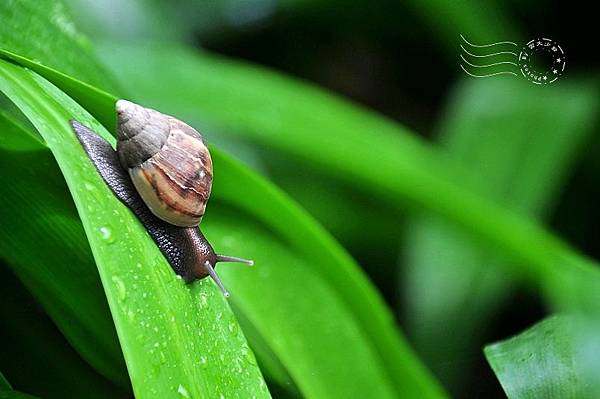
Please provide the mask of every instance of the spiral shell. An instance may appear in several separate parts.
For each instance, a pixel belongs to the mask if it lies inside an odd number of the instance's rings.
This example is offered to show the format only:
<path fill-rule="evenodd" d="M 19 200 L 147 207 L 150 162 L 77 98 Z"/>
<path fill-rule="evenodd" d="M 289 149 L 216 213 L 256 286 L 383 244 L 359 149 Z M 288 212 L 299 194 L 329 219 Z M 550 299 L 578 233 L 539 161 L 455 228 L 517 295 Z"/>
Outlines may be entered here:
<path fill-rule="evenodd" d="M 169 223 L 183 227 L 191 227 L 200 224 L 212 188 L 213 170 L 211 156 L 200 134 L 190 126 L 174 118 L 152 109 L 146 108 L 125 100 L 119 100 L 116 105 L 118 117 L 117 124 L 118 139 L 117 150 L 121 164 L 129 173 L 135 187 L 145 203 L 155 216 Z"/>

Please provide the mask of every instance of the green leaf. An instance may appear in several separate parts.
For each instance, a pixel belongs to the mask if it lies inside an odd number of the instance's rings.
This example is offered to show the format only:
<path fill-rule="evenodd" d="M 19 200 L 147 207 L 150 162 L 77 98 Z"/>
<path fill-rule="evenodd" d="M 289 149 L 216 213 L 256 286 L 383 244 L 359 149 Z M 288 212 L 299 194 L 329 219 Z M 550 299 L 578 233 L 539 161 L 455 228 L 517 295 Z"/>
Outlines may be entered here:
<path fill-rule="evenodd" d="M 217 247 L 234 250 L 228 242 L 243 242 L 250 237 L 254 237 L 246 246 L 246 250 L 254 254 L 258 267 L 253 272 L 259 276 L 248 273 L 237 273 L 232 269 L 223 269 L 219 272 L 225 277 L 231 290 L 242 300 L 234 302 L 237 310 L 244 315 L 267 343 L 305 397 L 342 397 L 370 395 L 374 397 L 395 397 L 396 393 L 380 360 L 375 362 L 372 341 L 356 322 L 348 323 L 354 318 L 352 312 L 335 291 L 314 270 L 314 264 L 291 253 L 284 244 L 279 243 L 257 224 L 240 223 L 239 215 L 213 207 L 209 218 L 202 225 L 211 235 L 211 239 Z M 411 392 L 418 392 L 416 387 L 411 387 L 414 382 L 405 377 L 401 383 Z M 286 267 L 267 267 L 275 258 L 279 264 Z M 283 284 L 285 280 L 301 282 L 301 284 Z M 353 376 L 361 375 L 359 382 L 350 381 Z M 423 393 L 431 395 L 428 389 L 421 388 Z M 260 307 L 260 303 L 273 305 Z M 230 230 L 232 225 L 236 226 L 235 230 Z M 354 345 L 350 350 L 347 345 Z"/>
<path fill-rule="evenodd" d="M 81 34 L 73 23 L 62 1 L 33 0 L 0 1 L 0 48 L 7 49 L 33 60 L 43 61 L 47 65 L 58 69 L 83 81 L 106 90 L 115 90 L 115 85 L 110 80 L 105 70 L 100 66 L 92 53 L 90 44 L 87 38 Z"/>
<path fill-rule="evenodd" d="M 522 35 L 507 11 L 506 3 L 498 1 L 488 1 L 485 7 L 481 7 L 479 3 L 463 2 L 458 4 L 441 0 L 412 0 L 407 3 L 424 22 L 428 27 L 432 36 L 438 39 L 445 46 L 447 56 L 456 62 L 462 42 L 460 35 L 465 36 L 467 40 L 475 44 L 488 44 L 506 41 L 517 42 L 522 39 Z M 430 46 L 431 44 L 424 41 L 423 46 Z"/>
<path fill-rule="evenodd" d="M 0 131 L 4 132 L 0 138 L 0 149 L 17 152 L 26 151 L 35 151 L 45 147 L 45 144 L 41 138 L 14 118 L 9 111 L 0 108 Z M 4 107 L 4 103 L 0 106 Z"/>
<path fill-rule="evenodd" d="M 36 71 L 50 81 L 60 85 L 63 90 L 69 93 L 70 96 L 90 113 L 110 131 L 116 123 L 116 117 L 113 109 L 113 105 L 116 101 L 117 97 L 97 88 L 38 62 L 35 62 L 23 56 L 6 49 L 0 48 L 0 58 L 4 58 Z"/>
<path fill-rule="evenodd" d="M 182 280 L 173 278 L 171 269 L 136 219 L 109 191 L 83 152 L 68 124 L 68 120 L 73 117 L 90 125 L 106 138 L 110 137 L 103 128 L 75 103 L 42 78 L 17 66 L 1 61 L 0 66 L 0 88 L 27 116 L 45 139 L 57 160 L 71 191 L 94 255 L 113 316 L 136 396 L 141 397 L 172 397 L 178 394 L 191 397 L 243 394 L 246 396 L 269 396 L 257 366 L 244 359 L 252 356 L 241 333 L 233 334 L 228 326 L 235 322 L 222 295 L 210 284 L 197 284 L 191 288 L 185 285 Z M 201 291 L 211 303 L 207 308 L 197 298 Z"/>
<path fill-rule="evenodd" d="M 574 316 L 561 315 L 550 317 L 512 338 L 485 347 L 485 355 L 497 376 L 507 396 L 511 399 L 544 398 L 596 398 L 599 391 L 597 383 L 598 371 L 597 349 L 599 342 L 597 336 L 597 325 L 593 326 Z M 589 368 L 590 364 L 585 364 L 585 358 L 591 356 L 583 352 L 591 348 L 595 358 L 593 363 L 594 369 Z M 592 341 L 584 339 L 583 331 L 595 333 Z M 587 379 L 589 370 L 594 375 L 594 379 Z M 591 341 L 595 347 L 586 347 Z"/>
<path fill-rule="evenodd" d="M 10 389 L 0 389 L 0 399 L 35 399 L 36 397 L 20 392 Z"/>
<path fill-rule="evenodd" d="M 12 389 L 10 384 L 3 374 L 4 373 L 0 372 L 0 389 Z"/>
<path fill-rule="evenodd" d="M 307 168 L 300 174 L 295 164 L 291 164 L 286 158 L 276 159 L 277 155 L 272 152 L 267 155 L 267 171 L 269 178 L 299 203 L 324 226 L 347 248 L 363 248 L 368 251 L 372 248 L 377 247 L 381 250 L 389 249 L 389 254 L 396 253 L 399 239 L 398 234 L 398 225 L 403 215 L 396 208 L 377 201 L 367 193 L 355 190 L 347 185 L 335 180 L 329 179 Z M 370 272 L 378 268 L 384 269 L 395 267 L 393 263 L 377 265 L 377 261 L 372 264 L 363 264 L 363 268 Z M 361 217 L 348 217 L 348 215 L 361 215 Z M 310 186 L 310 190 L 305 189 Z"/>
<path fill-rule="evenodd" d="M 581 290 L 582 286 L 600 286 L 600 274 L 594 262 L 576 253 L 564 243 L 536 224 L 488 200 L 464 183 L 473 180 L 473 174 L 438 149 L 425 144 L 403 127 L 306 84 L 248 64 L 171 46 L 149 45 L 126 45 L 111 43 L 100 47 L 101 55 L 124 86 L 134 93 L 136 100 L 197 123 L 200 128 L 207 124 L 252 141 L 270 151 L 276 151 L 299 165 L 309 165 L 320 174 L 346 183 L 396 207 L 405 207 L 405 200 L 460 226 L 486 244 L 494 247 L 522 265 L 519 272 L 533 284 L 549 288 L 545 292 L 553 303 L 563 306 L 584 306 L 593 310 L 600 294 L 598 289 Z M 333 284 L 337 277 L 324 271 Z M 166 69 L 173 74 L 164 75 Z M 581 293 L 573 300 L 575 292 Z"/>
<path fill-rule="evenodd" d="M 285 274 L 279 277 L 280 282 L 267 274 L 264 278 L 267 283 L 259 297 L 242 296 L 240 307 L 248 312 L 248 318 L 259 327 L 287 368 L 305 394 L 319 396 L 332 396 L 355 393 L 361 390 L 368 392 L 379 392 L 382 397 L 389 388 L 382 378 L 382 374 L 386 374 L 374 360 L 372 350 L 366 343 L 369 339 L 387 345 L 390 352 L 402 359 L 391 371 L 403 376 L 397 382 L 405 391 L 424 392 L 433 396 L 437 389 L 425 376 L 406 348 L 401 345 L 388 323 L 381 327 L 378 336 L 363 335 L 351 319 L 352 314 L 342 310 L 335 300 L 322 297 L 323 288 L 317 289 L 317 294 L 312 297 L 314 305 L 306 306 L 311 303 L 304 294 L 311 291 L 311 280 L 295 287 L 282 288 L 297 280 L 291 280 Z M 223 195 L 226 201 L 247 208 L 288 238 L 305 255 L 310 254 L 311 269 L 303 272 L 308 275 L 315 272 L 314 265 L 319 264 L 338 270 L 338 280 L 351 278 L 358 289 L 352 293 L 352 300 L 356 300 L 358 292 L 363 291 L 363 302 L 368 298 L 364 279 L 350 265 L 346 257 L 323 232 L 304 217 L 302 212 L 291 206 L 282 195 L 258 178 L 212 151 L 216 170 L 230 177 L 215 181 L 214 196 L 218 199 Z M 285 298 L 286 307 L 277 305 L 278 309 L 286 309 L 287 313 L 303 315 L 300 324 L 278 312 L 273 315 L 263 313 L 262 298 L 269 289 L 276 292 L 292 292 L 300 289 L 300 294 Z M 330 329 L 330 325 L 317 318 L 318 323 L 313 323 L 313 317 L 305 314 L 315 308 L 321 308 L 324 315 L 335 312 L 324 319 L 336 320 L 335 327 L 347 332 L 343 335 Z M 303 344 L 297 350 L 281 342 L 280 333 L 273 334 L 272 324 L 291 327 L 287 331 L 294 342 Z M 375 301 L 365 316 L 377 322 L 385 314 Z M 307 349 L 315 345 L 309 340 L 316 335 L 320 336 L 319 342 L 330 350 L 314 351 Z M 335 370 L 340 383 L 332 384 L 328 380 L 332 373 L 322 374 L 314 370 Z M 255 257 L 259 263 L 261 254 L 278 254 L 275 249 L 259 253 Z M 234 224 L 236 230 L 242 229 L 239 221 Z M 288 228 L 294 223 L 297 227 L 293 232 Z M 352 342 L 362 342 L 366 345 L 353 345 Z M 211 218 L 207 217 L 205 222 L 209 227 Z M 357 375 L 363 375 L 362 379 L 351 379 Z M 268 264 L 273 255 L 263 262 Z M 246 182 L 247 187 L 242 187 L 242 182 Z M 257 283 L 253 282 L 248 286 L 252 287 Z M 348 365 L 344 369 L 339 364 Z M 227 278 L 227 269 L 223 273 Z M 273 317 L 278 321 L 274 324 Z"/>
<path fill-rule="evenodd" d="M 0 366 L 4 374 L 17 390 L 47 398 L 83 397 L 93 399 L 102 399 L 131 396 L 129 385 L 126 390 L 117 386 L 99 374 L 77 354 L 61 334 L 52 324 L 50 320 L 41 313 L 39 305 L 4 262 L 0 261 L 0 290 L 2 297 L 0 304 L 0 317 L 3 321 L 0 331 Z"/>
<path fill-rule="evenodd" d="M 157 40 L 165 41 L 188 38 L 192 36 L 193 27 L 182 23 L 177 19 L 189 14 L 189 7 L 180 1 L 174 2 L 165 2 L 153 0 L 129 0 L 125 2 L 118 0 L 104 0 L 100 2 L 90 2 L 78 0 L 66 0 L 65 2 L 73 12 L 73 16 L 77 25 L 86 34 L 92 37 L 102 37 L 127 41 L 153 38 Z M 181 8 L 186 12 L 180 13 Z"/>
<path fill-rule="evenodd" d="M 545 88 L 541 97 L 539 88 L 526 82 L 508 80 L 470 80 L 461 83 L 448 101 L 449 107 L 441 123 L 439 139 L 452 157 L 479 174 L 469 183 L 473 190 L 489 197 L 523 215 L 539 218 L 550 210 L 572 164 L 586 140 L 592 134 L 599 100 L 597 94 L 587 82 L 572 81 Z M 442 366 L 450 359 L 471 358 L 468 348 L 481 341 L 480 332 L 488 320 L 518 282 L 518 265 L 510 265 L 506 259 L 444 221 L 429 215 L 414 219 L 406 229 L 405 258 L 406 276 L 403 280 L 411 333 L 420 352 L 441 377 L 451 386 L 467 376 L 459 369 Z M 454 326 L 451 332 L 443 327 L 451 322 Z"/>
<path fill-rule="evenodd" d="M 82 240 L 85 234 L 69 195 L 67 187 L 53 158 L 45 146 L 12 120 L 0 114 L 0 167 L 12 172 L 0 174 L 0 184 L 8 192 L 0 197 L 0 217 L 3 222 L 0 228 L 0 254 L 43 306 L 74 347 L 95 367 L 103 374 L 122 385 L 129 384 L 122 355 L 96 268 L 86 240 Z M 66 243 L 78 243 L 82 251 L 56 251 Z"/>

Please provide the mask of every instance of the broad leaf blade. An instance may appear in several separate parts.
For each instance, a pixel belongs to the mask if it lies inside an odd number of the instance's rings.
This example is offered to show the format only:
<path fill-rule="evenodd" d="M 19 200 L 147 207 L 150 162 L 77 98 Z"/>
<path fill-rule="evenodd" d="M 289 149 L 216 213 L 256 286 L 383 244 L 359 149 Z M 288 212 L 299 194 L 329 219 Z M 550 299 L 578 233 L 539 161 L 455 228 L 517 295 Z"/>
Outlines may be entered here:
<path fill-rule="evenodd" d="M 348 255 L 325 233 L 323 229 L 307 217 L 304 211 L 290 203 L 286 197 L 261 179 L 213 151 L 213 160 L 216 166 L 220 158 L 223 163 L 219 168 L 228 170 L 231 178 L 216 180 L 212 198 L 221 198 L 228 203 L 232 203 L 254 215 L 260 220 L 270 226 L 293 245 L 303 258 L 310 259 L 316 271 L 343 297 L 344 301 L 353 311 L 362 328 L 366 330 L 379 357 L 383 358 L 387 378 L 391 378 L 401 392 L 415 392 L 415 394 L 437 396 L 442 395 L 441 390 L 416 359 L 410 349 L 393 328 L 391 318 L 383 303 L 361 273 L 356 269 Z M 6 53 L 3 53 L 43 74 L 65 88 L 70 94 L 73 89 L 79 98 L 91 105 L 87 108 L 98 107 L 103 116 L 107 114 L 103 106 L 111 96 L 105 93 L 103 94 L 67 76 L 42 65 L 35 65 L 22 57 Z M 340 391 L 322 379 L 318 383 L 334 392 Z M 376 368 L 361 360 L 360 365 L 365 370 Z M 101 96 L 100 104 L 96 103 L 92 93 Z M 240 185 L 242 181 L 249 183 L 245 190 L 241 190 Z M 345 363 L 349 369 L 357 367 L 351 363 Z M 324 353 L 315 353 L 314 356 L 329 356 Z M 305 331 L 309 335 L 314 335 L 315 331 Z M 293 225 L 296 229 L 289 229 Z"/>
<path fill-rule="evenodd" d="M 0 261 L 0 290 L 2 297 L 0 304 L 0 317 L 3 322 L 0 331 L 0 359 L 2 371 L 15 389 L 46 398 L 82 397 L 93 399 L 105 399 L 131 396 L 130 386 L 125 389 L 116 385 L 102 376 L 80 357 L 48 319 L 40 311 L 39 305 L 26 288 L 8 268 L 4 262 Z M 37 216 L 34 211 L 31 217 Z M 7 155 L 3 151 L 1 155 Z M 26 181 L 30 183 L 38 182 Z"/>
<path fill-rule="evenodd" d="M 298 218 L 302 213 L 295 209 L 290 209 L 280 195 L 276 195 L 275 203 L 280 214 L 285 215 L 284 221 L 274 216 L 277 212 L 273 214 L 258 209 L 259 213 L 271 223 L 276 222 L 277 228 L 293 239 L 300 247 L 307 248 L 314 245 L 312 250 L 302 250 L 314 258 L 316 262 L 331 263 L 338 265 L 338 278 L 350 272 L 354 284 L 359 290 L 348 287 L 349 297 L 356 298 L 356 292 L 367 292 L 369 300 L 352 300 L 371 312 L 373 308 L 382 309 L 382 302 L 374 295 L 372 290 L 364 281 L 364 277 L 352 270 L 349 258 L 333 245 L 329 237 L 311 223 L 301 222 L 302 228 L 307 231 L 302 234 L 293 234 L 285 220 L 287 218 Z M 388 321 L 390 316 L 379 310 L 369 317 L 375 320 L 379 319 L 385 322 L 384 327 L 380 328 L 380 332 L 369 335 L 380 340 L 385 339 L 387 346 L 383 353 L 395 353 L 399 360 L 394 362 L 394 380 L 398 382 L 402 389 L 416 389 L 418 393 L 424 391 L 439 392 L 438 388 L 428 380 L 426 375 L 405 346 L 397 337 Z M 42 72 L 79 100 L 83 101 L 88 109 L 104 113 L 106 108 L 104 104 L 110 101 L 110 97 L 94 91 L 89 87 L 82 87 L 68 77 L 38 64 L 32 63 L 20 56 L 9 54 L 12 58 L 34 69 Z M 328 256 L 322 257 L 314 248 L 323 248 Z M 265 187 L 261 182 L 258 192 L 259 198 L 265 191 Z M 112 126 L 110 118 L 101 117 L 106 126 Z M 306 240 L 306 236 L 316 235 L 304 244 L 302 239 Z M 273 192 L 272 188 L 267 188 L 267 197 Z M 368 363 L 361 362 L 362 367 L 369 369 Z M 260 201 L 256 201 L 256 208 L 260 208 Z M 352 364 L 348 362 L 348 369 L 353 368 Z M 234 190 L 234 198 L 240 198 Z M 396 375 L 404 375 L 407 377 L 397 378 Z M 324 352 L 317 356 L 328 356 Z M 321 385 L 327 385 L 325 381 L 321 381 Z M 371 327 L 375 332 L 378 327 Z M 331 269 L 331 267 L 324 267 L 321 269 Z M 238 181 L 231 178 L 231 182 Z M 334 269 L 330 272 L 335 275 Z M 99 107 L 98 100 L 102 103 Z M 235 183 L 232 187 L 236 190 Z M 415 383 L 409 382 L 414 379 Z M 331 387 L 333 393 L 335 388 Z"/>
<path fill-rule="evenodd" d="M 7 115 L 0 115 L 0 167 L 12 173 L 0 173 L 0 184 L 6 191 L 0 198 L 0 218 L 3 222 L 0 228 L 0 254 L 43 306 L 74 347 L 98 370 L 107 377 L 125 386 L 129 384 L 124 362 L 99 278 L 87 241 L 81 239 L 85 234 L 68 193 L 68 189 L 52 155 L 38 137 L 28 132 Z M 81 247 L 82 251 L 58 251 L 66 242 Z"/>
<path fill-rule="evenodd" d="M 96 260 L 115 322 L 136 395 L 140 397 L 171 397 L 180 394 L 195 396 L 217 396 L 229 392 L 244 393 L 249 396 L 269 396 L 256 364 L 241 361 L 243 353 L 249 352 L 242 334 L 230 334 L 228 323 L 235 323 L 224 299 L 213 285 L 206 283 L 188 287 L 179 279 L 173 278 L 171 269 L 134 216 L 112 195 L 87 159 L 68 124 L 68 120 L 73 117 L 90 124 L 105 137 L 110 138 L 102 127 L 67 97 L 46 81 L 32 73 L 2 60 L 0 64 L 0 88 L 25 113 L 45 139 L 56 158 L 73 196 Z M 208 308 L 197 298 L 201 290 L 212 303 Z M 228 315 L 223 322 L 215 322 L 218 313 Z M 234 374 L 232 364 L 239 364 L 243 372 Z"/>
<path fill-rule="evenodd" d="M 34 0 L 17 0 L 0 2 L 0 48 L 9 49 L 33 60 L 42 60 L 45 64 L 61 70 L 83 81 L 107 90 L 115 90 L 115 85 L 110 80 L 107 73 L 97 62 L 91 50 L 90 41 L 78 31 L 66 9 L 62 1 Z"/>
<path fill-rule="evenodd" d="M 244 296 L 241 289 L 241 308 L 247 311 L 247 317 L 265 333 L 265 340 L 273 346 L 273 350 L 285 363 L 285 367 L 294 378 L 295 382 L 306 395 L 321 397 L 347 396 L 358 392 L 371 393 L 381 397 L 392 396 L 386 373 L 379 365 L 368 342 L 370 337 L 363 334 L 357 326 L 351 313 L 343 309 L 335 298 L 337 294 L 316 280 L 298 285 L 284 274 L 275 279 L 266 269 L 264 288 L 259 296 Z M 343 254 L 321 230 L 302 216 L 302 212 L 290 205 L 282 195 L 259 179 L 225 158 L 217 151 L 212 151 L 215 169 L 220 170 L 223 177 L 220 184 L 215 183 L 215 198 L 220 199 L 222 194 L 227 203 L 233 202 L 248 209 L 294 239 L 294 245 L 305 254 L 310 253 L 314 260 L 312 266 L 321 263 L 340 268 L 340 276 L 354 273 Z M 262 296 L 270 290 L 288 295 L 285 306 L 279 305 L 265 313 Z M 266 254 L 272 254 L 260 263 L 265 266 L 286 263 L 294 257 L 277 255 L 278 251 L 265 249 L 253 255 L 257 260 Z M 407 391 L 427 392 L 432 396 L 436 388 L 422 380 L 417 384 L 411 378 L 400 382 Z M 230 233 L 225 243 L 232 247 L 230 252 L 238 251 L 245 245 L 249 255 L 253 254 L 248 238 L 233 242 Z M 319 342 L 326 349 L 315 351 L 310 350 L 311 340 L 316 335 L 320 337 Z M 315 323 L 310 316 L 310 309 L 319 308 L 324 316 Z M 281 341 L 282 331 L 271 328 L 272 324 L 280 326 L 291 326 L 285 331 L 289 341 Z M 347 333 L 341 335 L 323 320 L 336 320 L 335 327 Z M 301 233 L 302 241 L 288 230 L 291 223 L 297 226 L 296 233 Z M 333 375 L 331 370 L 336 370 L 335 375 L 340 383 L 332 383 L 325 377 Z M 297 314 L 301 317 L 294 324 L 285 314 Z M 243 222 L 238 221 L 229 225 L 238 230 L 243 229 Z M 418 372 L 414 364 L 403 365 L 411 373 Z M 314 285 L 317 290 L 314 295 L 304 296 Z M 212 217 L 207 215 L 205 222 L 210 228 Z M 301 345 L 295 348 L 284 343 L 295 342 Z M 284 311 L 268 316 L 275 309 Z M 253 287 L 257 282 L 247 282 L 248 287 Z M 221 272 L 226 278 L 229 273 L 226 269 Z M 308 269 L 303 273 L 309 275 L 314 270 Z M 217 215 L 214 204 L 210 211 Z M 258 237 L 256 231 L 247 235 Z M 330 369 L 328 374 L 317 371 Z M 291 264 L 302 264 L 299 259 Z M 276 317 L 276 322 L 271 324 L 272 317 Z M 357 375 L 361 375 L 360 380 L 352 377 Z M 290 296 L 296 289 L 300 292 Z M 208 238 L 212 237 L 208 228 Z M 332 292 L 323 297 L 327 291 Z M 312 245 L 309 251 L 307 245 Z"/>
<path fill-rule="evenodd" d="M 213 244 L 230 252 L 245 242 L 245 251 L 251 253 L 258 266 L 241 274 L 232 268 L 219 270 L 239 300 L 234 302 L 236 310 L 249 320 L 289 374 L 303 396 L 312 398 L 365 396 L 382 397 L 396 397 L 398 393 L 394 389 L 380 360 L 373 349 L 371 339 L 366 334 L 338 293 L 314 271 L 314 264 L 290 251 L 287 245 L 278 241 L 259 225 L 240 220 L 238 214 L 213 206 L 203 226 L 210 235 Z M 410 392 L 419 392 L 413 381 L 408 380 L 402 382 Z M 423 393 L 431 395 L 425 388 L 421 388 Z M 287 285 L 286 281 L 301 282 Z"/>
<path fill-rule="evenodd" d="M 585 356 L 590 357 L 582 351 L 590 343 L 595 344 L 594 351 L 598 348 L 597 325 L 591 325 L 576 316 L 560 315 L 550 317 L 512 338 L 485 347 L 485 355 L 501 384 L 507 396 L 511 399 L 556 398 L 596 398 L 599 391 L 597 386 L 598 368 L 598 360 L 594 359 L 593 368 L 585 370 L 591 365 L 585 363 Z M 583 333 L 595 331 L 593 340 L 586 339 Z M 588 379 L 592 374 L 594 378 Z"/>

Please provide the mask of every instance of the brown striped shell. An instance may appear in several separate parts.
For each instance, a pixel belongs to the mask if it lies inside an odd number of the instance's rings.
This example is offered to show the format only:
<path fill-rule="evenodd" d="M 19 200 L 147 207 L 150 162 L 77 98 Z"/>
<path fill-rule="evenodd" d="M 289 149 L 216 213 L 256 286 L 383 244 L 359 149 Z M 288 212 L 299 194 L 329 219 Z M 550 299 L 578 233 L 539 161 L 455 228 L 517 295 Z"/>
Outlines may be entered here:
<path fill-rule="evenodd" d="M 155 216 L 172 224 L 183 227 L 197 226 L 201 221 L 211 191 L 213 174 L 212 161 L 208 149 L 205 145 L 200 134 L 190 126 L 172 117 L 151 109 L 143 107 L 125 100 L 119 100 L 116 105 L 118 117 L 117 127 L 118 135 L 117 151 L 122 165 L 127 169 L 135 187 L 145 203 Z"/>

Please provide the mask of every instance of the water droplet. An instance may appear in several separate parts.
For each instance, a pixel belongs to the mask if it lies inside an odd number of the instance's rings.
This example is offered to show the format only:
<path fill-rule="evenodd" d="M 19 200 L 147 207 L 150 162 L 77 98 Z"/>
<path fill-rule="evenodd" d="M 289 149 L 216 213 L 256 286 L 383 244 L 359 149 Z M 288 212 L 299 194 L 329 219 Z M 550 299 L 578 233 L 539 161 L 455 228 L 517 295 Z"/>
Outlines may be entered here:
<path fill-rule="evenodd" d="M 108 243 L 113 243 L 114 241 L 114 235 L 113 237 L 112 232 L 109 227 L 104 226 L 99 229 L 101 236 L 102 239 Z"/>
<path fill-rule="evenodd" d="M 126 287 L 122 280 L 120 278 L 116 276 L 112 276 L 112 280 L 115 285 L 117 292 L 117 294 L 119 301 L 124 301 L 126 298 Z"/>
<path fill-rule="evenodd" d="M 89 182 L 85 181 L 87 182 L 84 182 L 84 186 L 86 190 L 91 192 L 95 190 L 97 188 L 94 185 Z"/>
<path fill-rule="evenodd" d="M 200 296 L 200 307 L 202 308 L 206 308 L 208 305 L 208 299 L 206 294 L 205 293 L 201 293 Z"/>
<path fill-rule="evenodd" d="M 245 360 L 250 364 L 256 364 L 256 361 L 254 356 L 252 352 L 246 347 L 242 347 L 241 352 L 242 355 Z"/>
<path fill-rule="evenodd" d="M 191 398 L 191 397 L 188 391 L 184 386 L 180 384 L 177 391 L 182 397 L 187 398 Z"/>
<path fill-rule="evenodd" d="M 200 364 L 202 368 L 206 368 L 208 363 L 207 360 L 208 359 L 204 356 L 201 356 L 200 359 Z"/>
<path fill-rule="evenodd" d="M 237 335 L 238 329 L 238 325 L 235 321 L 231 321 L 228 325 L 228 328 L 231 334 L 232 333 L 233 335 Z"/>

